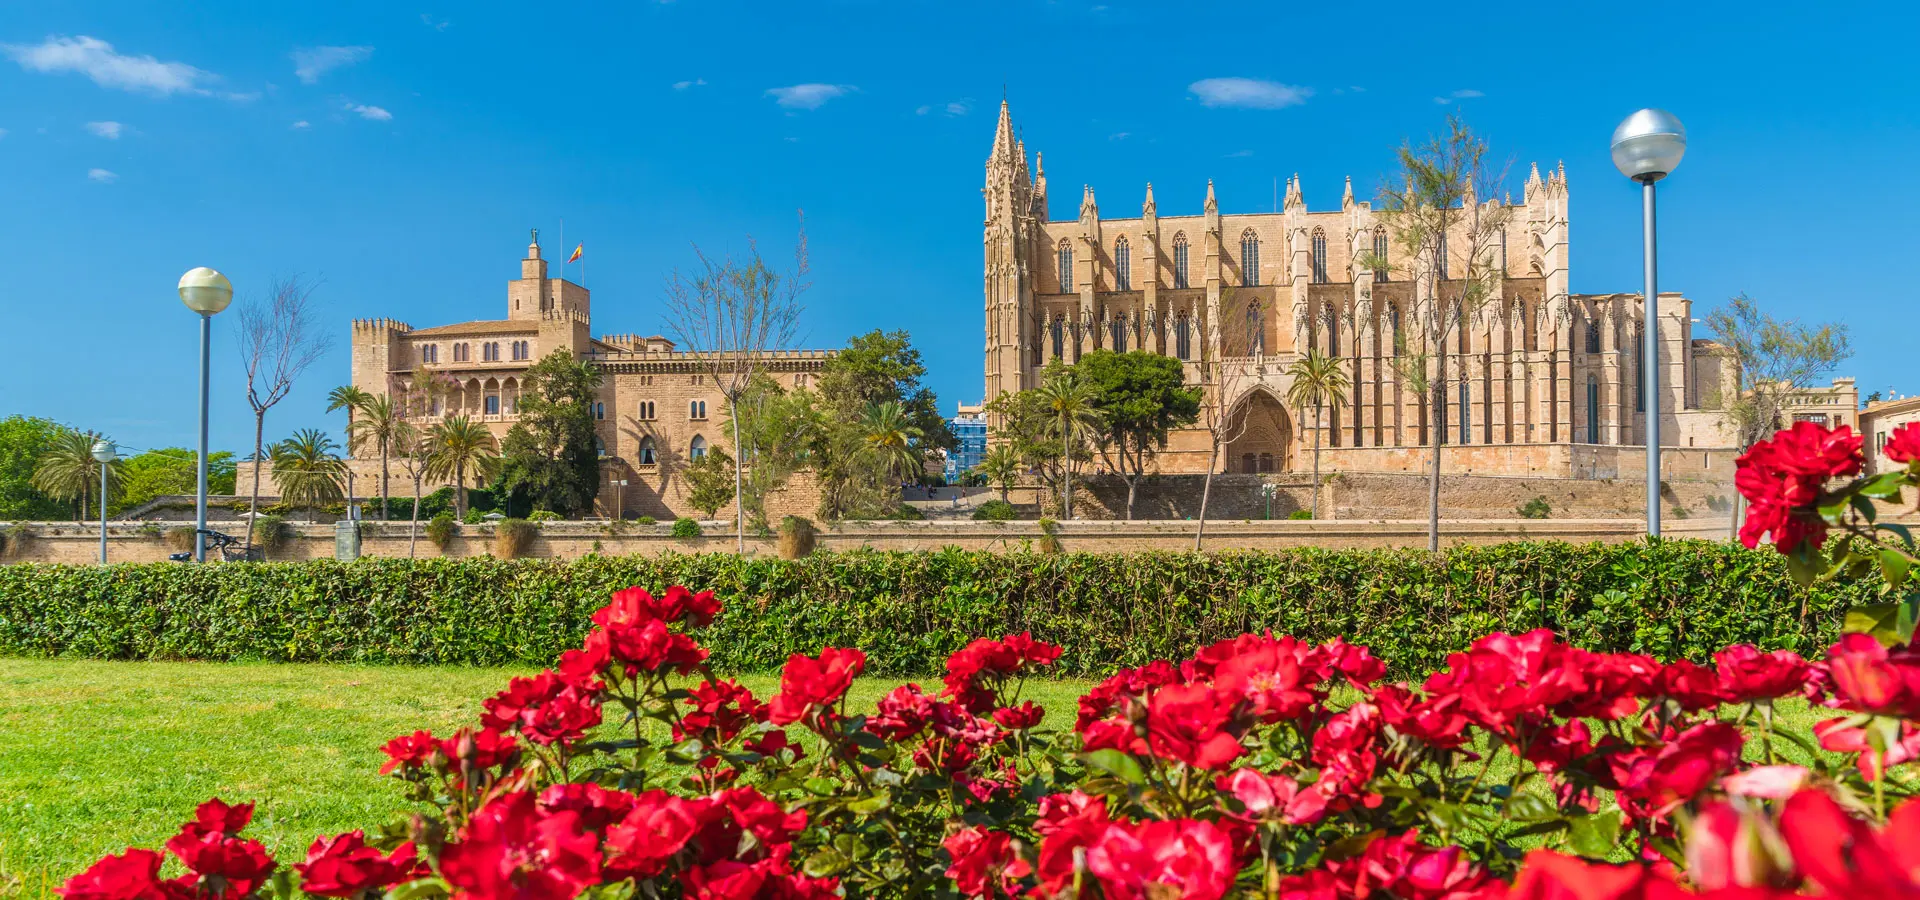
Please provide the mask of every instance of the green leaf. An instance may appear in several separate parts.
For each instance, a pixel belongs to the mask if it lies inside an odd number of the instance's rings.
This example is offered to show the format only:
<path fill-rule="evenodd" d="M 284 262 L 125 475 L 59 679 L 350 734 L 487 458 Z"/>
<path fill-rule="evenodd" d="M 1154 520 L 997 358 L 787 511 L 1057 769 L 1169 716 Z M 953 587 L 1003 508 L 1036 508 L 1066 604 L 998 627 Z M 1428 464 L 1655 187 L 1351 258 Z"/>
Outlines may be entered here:
<path fill-rule="evenodd" d="M 1901 642 L 1900 631 L 1901 604 L 1897 603 L 1858 604 L 1847 610 L 1843 624 L 1843 632 L 1868 634 L 1890 647 Z"/>
<path fill-rule="evenodd" d="M 1105 748 L 1082 754 L 1081 758 L 1091 767 L 1102 770 L 1131 785 L 1143 785 L 1147 783 L 1147 776 L 1139 761 L 1131 755 L 1117 749 Z"/>
<path fill-rule="evenodd" d="M 1911 567 L 1911 561 L 1903 554 L 1891 548 L 1882 548 L 1879 553 L 1879 559 L 1881 574 L 1892 590 L 1898 590 L 1903 587 Z"/>
<path fill-rule="evenodd" d="M 892 796 L 890 792 L 881 791 L 869 796 L 847 803 L 848 811 L 860 815 L 871 815 L 889 808 L 892 804 Z"/>
<path fill-rule="evenodd" d="M 1582 856 L 1595 859 L 1609 858 L 1617 844 L 1622 825 L 1622 814 L 1620 810 L 1614 809 L 1595 814 L 1574 816 L 1570 820 L 1568 845 L 1574 852 Z"/>
<path fill-rule="evenodd" d="M 1558 818 L 1560 814 L 1557 806 L 1547 799 L 1536 794 L 1517 794 L 1507 801 L 1504 812 L 1508 818 L 1518 821 L 1543 821 Z"/>
<path fill-rule="evenodd" d="M 1468 824 L 1468 819 L 1461 805 L 1452 803 L 1432 803 L 1425 808 L 1425 815 L 1435 828 L 1447 833 L 1455 833 L 1464 830 Z"/>
<path fill-rule="evenodd" d="M 395 886 L 386 893 L 387 900 L 427 900 L 433 898 L 450 896 L 450 886 L 443 880 L 437 877 L 429 877 Z"/>
<path fill-rule="evenodd" d="M 1860 486 L 1859 493 L 1864 496 L 1886 500 L 1898 500 L 1905 482 L 1905 473 L 1897 471 L 1884 473 L 1870 478 Z"/>
<path fill-rule="evenodd" d="M 832 847 L 824 847 L 807 858 L 803 865 L 803 871 L 808 877 L 819 878 L 833 877 L 844 871 L 853 863 L 847 855 Z"/>

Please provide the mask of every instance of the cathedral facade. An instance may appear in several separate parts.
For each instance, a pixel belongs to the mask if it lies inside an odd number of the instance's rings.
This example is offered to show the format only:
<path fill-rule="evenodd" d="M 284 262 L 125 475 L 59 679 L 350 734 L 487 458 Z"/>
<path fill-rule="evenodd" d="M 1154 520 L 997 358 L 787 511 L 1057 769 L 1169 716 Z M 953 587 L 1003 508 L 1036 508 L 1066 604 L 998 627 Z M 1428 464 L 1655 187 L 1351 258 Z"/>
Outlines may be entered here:
<path fill-rule="evenodd" d="M 1328 469 L 1381 472 L 1425 470 L 1431 398 L 1409 386 L 1397 356 L 1445 352 L 1448 368 L 1444 469 L 1477 474 L 1631 477 L 1649 409 L 1640 388 L 1645 317 L 1640 294 L 1572 294 L 1569 289 L 1568 185 L 1564 170 L 1530 170 L 1521 197 L 1484 201 L 1505 208 L 1492 250 L 1502 274 L 1491 298 L 1461 322 L 1441 348 L 1429 348 L 1415 322 L 1426 301 L 1421 282 L 1401 276 L 1387 226 L 1348 184 L 1339 209 L 1309 210 L 1297 176 L 1289 180 L 1278 212 L 1223 213 L 1209 180 L 1198 215 L 1160 215 L 1151 182 L 1143 187 L 1138 216 L 1103 216 L 1092 186 L 1083 187 L 1076 219 L 1051 220 L 1044 160 L 1029 157 L 1003 102 L 986 168 L 984 245 L 985 397 L 1036 386 L 1050 361 L 1071 363 L 1092 350 L 1145 351 L 1182 359 L 1189 384 L 1228 385 L 1226 445 L 1216 458 L 1206 433 L 1193 428 L 1176 433 L 1157 461 L 1162 473 L 1299 471 L 1318 439 Z M 1693 338 L 1690 301 L 1678 293 L 1661 293 L 1657 320 L 1659 387 L 1652 414 L 1660 416 L 1665 445 L 1710 451 L 1730 446 L 1719 409 L 1735 383 L 1729 357 L 1717 344 Z M 1337 360 L 1350 383 L 1343 409 L 1291 409 L 1287 367 L 1311 348 Z M 1447 291 L 1447 266 L 1464 272 L 1465 260 L 1442 244 L 1438 284 Z M 1679 465 L 1714 465 L 1712 453 L 1680 454 Z M 1390 266 L 1377 270 L 1366 264 L 1385 257 Z"/>

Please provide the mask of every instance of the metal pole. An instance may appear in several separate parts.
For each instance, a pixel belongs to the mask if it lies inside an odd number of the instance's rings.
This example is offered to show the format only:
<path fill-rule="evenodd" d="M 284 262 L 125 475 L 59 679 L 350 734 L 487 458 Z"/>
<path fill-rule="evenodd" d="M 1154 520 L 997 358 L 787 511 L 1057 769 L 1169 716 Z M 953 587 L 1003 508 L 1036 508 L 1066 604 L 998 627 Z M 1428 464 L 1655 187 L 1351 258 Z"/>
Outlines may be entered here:
<path fill-rule="evenodd" d="M 107 462 L 103 461 L 100 464 L 101 475 L 100 494 L 100 562 L 104 565 L 108 562 L 107 552 L 107 487 L 108 467 Z"/>
<path fill-rule="evenodd" d="M 199 436 L 197 471 L 196 528 L 194 538 L 194 556 L 196 563 L 205 563 L 208 490 L 208 431 L 210 384 L 210 362 L 211 316 L 202 314 L 200 335 L 200 399 Z"/>
<path fill-rule="evenodd" d="M 1643 211 L 1645 286 L 1645 326 L 1643 330 L 1644 370 L 1642 380 L 1645 414 L 1647 500 L 1646 522 L 1648 535 L 1657 539 L 1661 533 L 1660 488 L 1660 417 L 1658 311 L 1656 276 L 1656 197 L 1655 179 L 1650 177 L 1643 180 Z"/>

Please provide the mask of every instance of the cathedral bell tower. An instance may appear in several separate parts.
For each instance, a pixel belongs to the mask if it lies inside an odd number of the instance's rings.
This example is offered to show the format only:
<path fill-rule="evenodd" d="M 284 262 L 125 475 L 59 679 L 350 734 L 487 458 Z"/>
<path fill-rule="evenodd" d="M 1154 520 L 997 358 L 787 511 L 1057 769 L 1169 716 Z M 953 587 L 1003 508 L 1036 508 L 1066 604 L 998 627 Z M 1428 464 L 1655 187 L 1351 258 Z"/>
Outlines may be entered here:
<path fill-rule="evenodd" d="M 984 232 L 985 402 L 1003 394 L 1031 387 L 1037 344 L 1037 324 L 1032 320 L 1033 300 L 1031 260 L 1035 215 L 1045 215 L 1043 207 L 1036 209 L 1035 191 L 1029 173 L 1023 145 L 1014 135 L 1008 104 L 1003 100 L 989 157 L 983 191 L 985 211 Z"/>

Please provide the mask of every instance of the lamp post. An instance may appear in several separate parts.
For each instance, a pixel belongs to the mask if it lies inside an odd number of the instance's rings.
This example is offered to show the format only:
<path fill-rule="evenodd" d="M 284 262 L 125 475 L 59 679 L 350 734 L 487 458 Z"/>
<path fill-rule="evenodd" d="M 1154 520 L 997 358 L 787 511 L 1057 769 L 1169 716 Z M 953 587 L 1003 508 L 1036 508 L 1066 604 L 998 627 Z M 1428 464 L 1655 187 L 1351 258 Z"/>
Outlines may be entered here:
<path fill-rule="evenodd" d="M 109 464 L 118 458 L 114 442 L 106 440 L 96 441 L 91 450 L 91 455 L 100 465 L 100 562 L 104 565 L 108 560 L 107 533 Z"/>
<path fill-rule="evenodd" d="M 208 478 L 208 421 L 209 415 L 211 318 L 230 305 L 233 287 L 225 276 L 211 268 L 197 267 L 184 274 L 178 283 L 178 293 L 183 303 L 200 316 L 200 384 L 199 435 L 197 469 L 196 528 L 194 538 L 194 558 L 196 562 L 204 562 L 206 545 Z"/>
<path fill-rule="evenodd" d="M 1644 277 L 1645 285 L 1643 341 L 1644 370 L 1641 379 L 1645 410 L 1647 501 L 1647 529 L 1650 537 L 1660 537 L 1660 407 L 1658 353 L 1658 317 L 1655 183 L 1674 171 L 1686 150 L 1686 131 L 1679 119 L 1665 110 L 1648 108 L 1635 112 L 1622 121 L 1612 136 L 1611 157 L 1619 172 L 1642 184 L 1643 206 Z"/>

